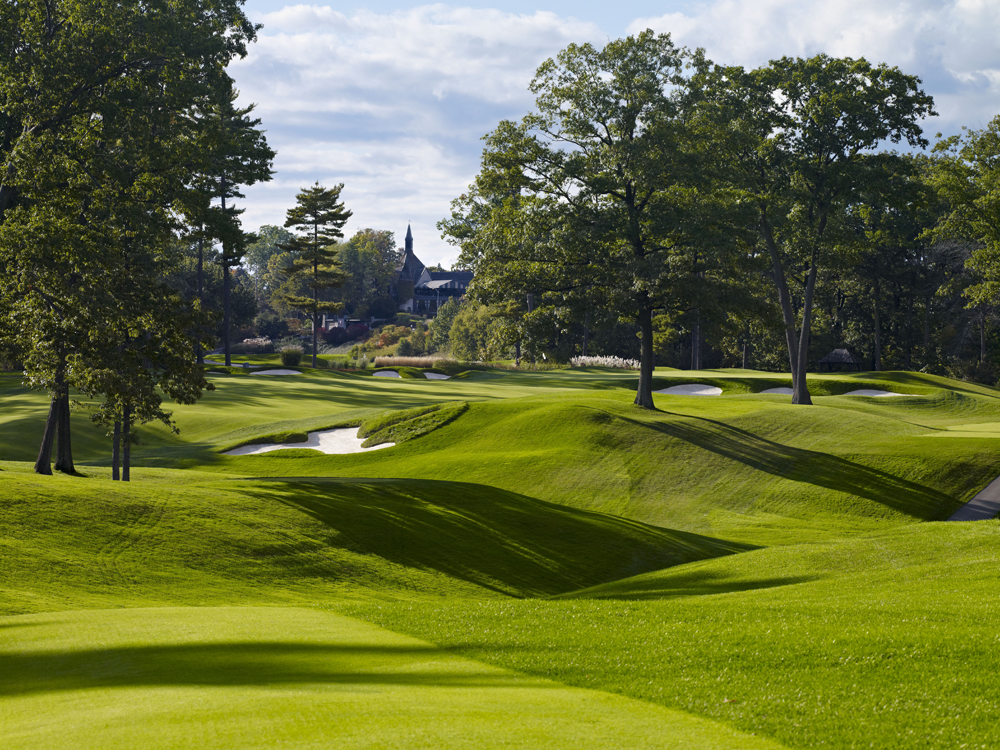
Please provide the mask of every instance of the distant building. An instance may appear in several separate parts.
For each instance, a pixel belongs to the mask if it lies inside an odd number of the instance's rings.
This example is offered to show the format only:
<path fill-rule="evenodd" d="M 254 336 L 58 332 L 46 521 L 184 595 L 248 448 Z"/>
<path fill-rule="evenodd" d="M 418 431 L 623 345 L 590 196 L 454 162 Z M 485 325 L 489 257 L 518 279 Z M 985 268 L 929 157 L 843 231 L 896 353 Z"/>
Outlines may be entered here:
<path fill-rule="evenodd" d="M 474 274 L 469 271 L 431 271 L 413 254 L 413 239 L 411 229 L 408 225 L 405 240 L 405 244 L 399 265 L 397 266 L 395 283 L 390 287 L 390 292 L 397 304 L 399 311 L 421 314 L 435 315 L 439 307 L 453 297 L 463 297 Z"/>

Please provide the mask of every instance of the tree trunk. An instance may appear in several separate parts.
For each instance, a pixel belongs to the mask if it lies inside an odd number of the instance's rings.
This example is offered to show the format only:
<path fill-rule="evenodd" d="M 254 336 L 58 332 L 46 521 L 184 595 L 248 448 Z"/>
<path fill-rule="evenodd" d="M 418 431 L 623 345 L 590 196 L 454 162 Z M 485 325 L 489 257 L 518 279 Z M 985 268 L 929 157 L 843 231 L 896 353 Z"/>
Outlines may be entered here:
<path fill-rule="evenodd" d="M 879 298 L 879 291 L 876 287 L 873 311 L 874 315 L 874 367 L 875 371 L 882 371 L 881 344 L 881 324 Z"/>
<path fill-rule="evenodd" d="M 130 482 L 130 458 L 132 409 L 130 405 L 126 404 L 123 411 L 122 430 L 122 468 L 121 481 Z"/>
<path fill-rule="evenodd" d="M 700 308 L 695 311 L 695 319 L 692 327 L 691 344 L 691 370 L 699 370 L 702 368 L 701 345 L 700 312 Z"/>
<path fill-rule="evenodd" d="M 799 332 L 797 356 L 793 373 L 793 387 L 792 404 L 811 405 L 811 398 L 808 390 L 807 381 L 808 349 L 811 330 L 811 321 L 814 292 L 817 274 L 816 256 L 814 252 L 804 294 L 801 327 Z"/>
<path fill-rule="evenodd" d="M 742 369 L 746 370 L 749 369 L 749 347 L 750 347 L 748 339 L 744 338 L 743 342 L 742 353 Z"/>
<path fill-rule="evenodd" d="M 76 474 L 72 455 L 71 440 L 70 405 L 69 401 L 68 386 L 64 386 L 63 393 L 59 399 L 60 403 L 57 425 L 56 443 L 57 447 L 55 469 L 64 473 Z"/>
<path fill-rule="evenodd" d="M 588 353 L 589 331 L 589 324 L 591 313 L 589 309 L 585 313 L 584 330 L 582 352 L 582 356 L 586 357 Z"/>
<path fill-rule="evenodd" d="M 793 381 L 793 392 L 798 374 L 798 361 L 799 343 L 796 334 L 795 316 L 785 275 L 781 263 L 780 255 L 769 224 L 765 214 L 761 216 L 760 229 L 771 257 L 775 283 L 778 289 L 780 306 L 782 311 L 786 342 L 789 355 L 790 369 Z"/>
<path fill-rule="evenodd" d="M 654 365 L 653 343 L 652 308 L 643 308 L 638 315 L 638 322 L 641 334 L 641 349 L 639 382 L 636 397 L 634 403 L 639 406 L 646 409 L 655 409 L 652 396 L 652 380 Z"/>
<path fill-rule="evenodd" d="M 112 480 L 116 481 L 120 480 L 120 474 L 119 470 L 120 456 L 121 428 L 121 422 L 116 420 L 114 424 L 113 433 L 112 462 Z"/>
<path fill-rule="evenodd" d="M 527 292 L 526 299 L 527 311 L 529 314 L 533 312 L 534 306 L 534 296 L 532 292 Z M 535 358 L 532 350 L 531 350 L 530 357 L 531 363 L 534 364 L 535 362 Z"/>
<path fill-rule="evenodd" d="M 60 399 L 54 396 L 50 403 L 50 407 L 46 421 L 42 441 L 37 459 L 34 466 L 34 471 L 39 474 L 48 475 L 52 475 L 51 463 L 52 445 L 56 433 Z"/>

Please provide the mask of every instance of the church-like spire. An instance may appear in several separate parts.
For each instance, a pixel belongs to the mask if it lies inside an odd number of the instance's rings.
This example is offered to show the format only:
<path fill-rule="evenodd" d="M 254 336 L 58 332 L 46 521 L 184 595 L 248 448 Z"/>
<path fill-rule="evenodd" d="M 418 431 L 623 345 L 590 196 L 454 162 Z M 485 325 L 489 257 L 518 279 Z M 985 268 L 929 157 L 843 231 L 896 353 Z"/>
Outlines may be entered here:
<path fill-rule="evenodd" d="M 408 223 L 407 231 L 405 237 L 405 252 L 408 254 L 412 254 L 413 250 L 413 239 L 411 229 Z"/>

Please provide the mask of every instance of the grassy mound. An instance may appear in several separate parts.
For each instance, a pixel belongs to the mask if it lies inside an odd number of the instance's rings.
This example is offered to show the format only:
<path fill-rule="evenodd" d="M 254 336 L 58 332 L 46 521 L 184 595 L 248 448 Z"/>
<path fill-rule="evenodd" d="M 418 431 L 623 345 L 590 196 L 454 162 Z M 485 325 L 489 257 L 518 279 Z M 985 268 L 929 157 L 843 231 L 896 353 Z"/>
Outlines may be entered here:
<path fill-rule="evenodd" d="M 939 390 L 910 406 L 887 399 L 837 398 L 809 409 L 776 402 L 771 397 L 657 398 L 658 413 L 634 409 L 627 394 L 613 390 L 474 403 L 458 419 L 386 454 L 370 453 L 340 457 L 246 457 L 219 467 L 257 475 L 325 475 L 462 479 L 578 508 L 614 514 L 657 525 L 757 544 L 786 543 L 875 530 L 895 523 L 944 519 L 1000 472 L 1000 458 L 988 440 L 927 440 L 953 422 L 966 423 L 975 417 L 998 421 L 998 401 Z"/>
<path fill-rule="evenodd" d="M 455 483 L 406 480 L 211 481 L 204 475 L 186 480 L 175 471 L 151 471 L 130 485 L 92 478 L 37 477 L 23 470 L 3 472 L 5 495 L 0 502 L 0 611 L 7 614 L 91 607 L 254 602 L 302 602 L 338 596 L 543 595 L 563 592 L 654 569 L 745 549 L 740 545 L 558 506 L 489 487 Z"/>

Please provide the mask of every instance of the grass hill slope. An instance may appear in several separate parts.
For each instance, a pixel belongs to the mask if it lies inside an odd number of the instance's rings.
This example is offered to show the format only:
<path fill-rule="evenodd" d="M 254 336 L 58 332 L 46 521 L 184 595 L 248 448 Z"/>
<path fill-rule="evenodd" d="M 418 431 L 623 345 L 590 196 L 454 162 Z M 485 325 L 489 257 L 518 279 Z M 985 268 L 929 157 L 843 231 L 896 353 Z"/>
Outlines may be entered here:
<path fill-rule="evenodd" d="M 556 505 L 485 486 L 420 480 L 214 481 L 203 475 L 185 481 L 177 472 L 160 470 L 133 484 L 69 477 L 39 477 L 8 465 L 0 477 L 5 493 L 0 502 L 0 611 L 7 614 L 68 609 L 188 604 L 303 603 L 339 596 L 413 597 L 432 596 L 550 595 L 672 565 L 743 550 L 745 546 Z"/>

